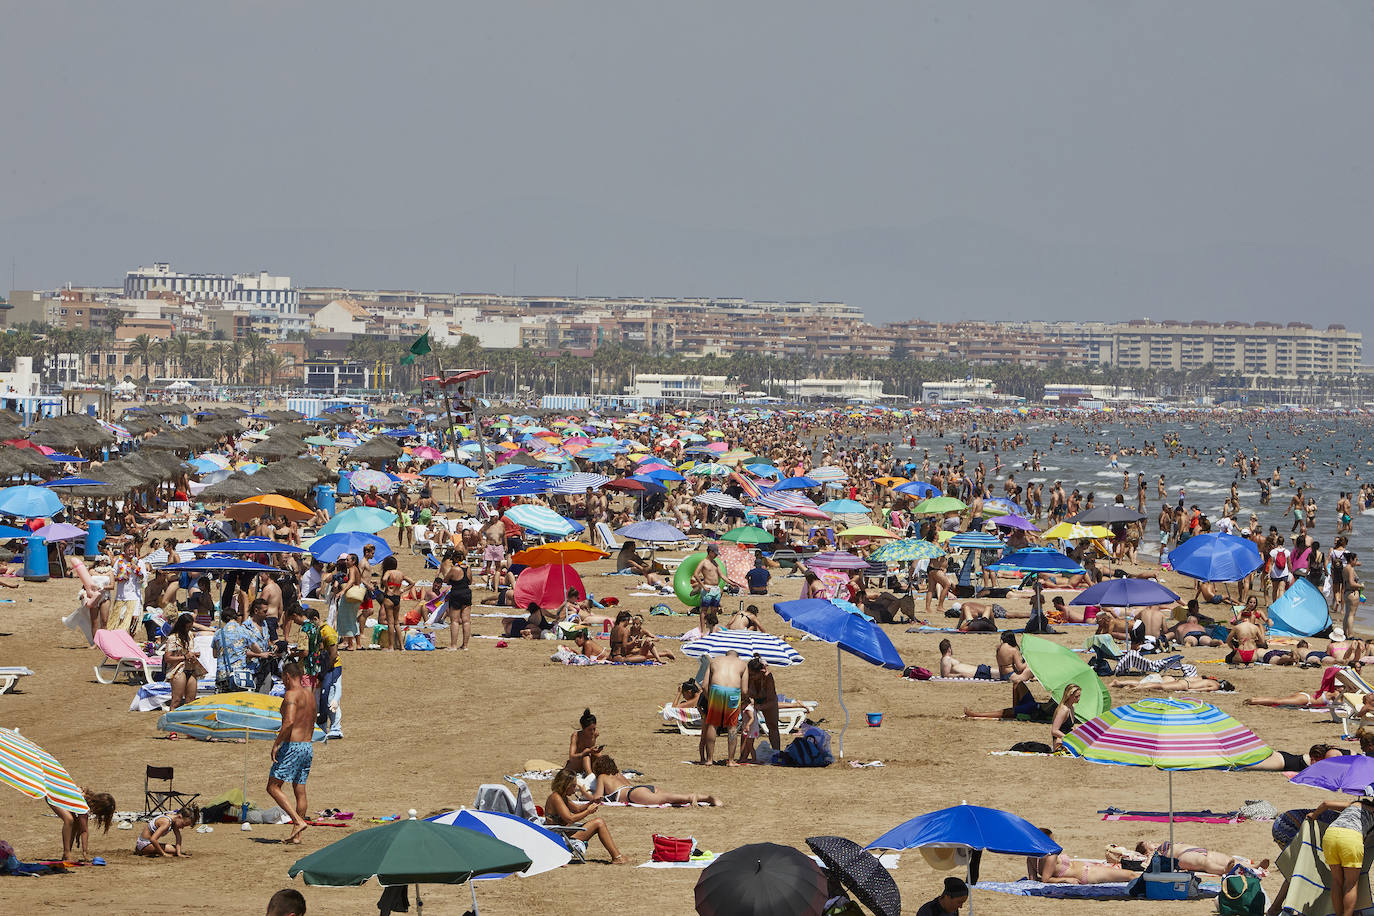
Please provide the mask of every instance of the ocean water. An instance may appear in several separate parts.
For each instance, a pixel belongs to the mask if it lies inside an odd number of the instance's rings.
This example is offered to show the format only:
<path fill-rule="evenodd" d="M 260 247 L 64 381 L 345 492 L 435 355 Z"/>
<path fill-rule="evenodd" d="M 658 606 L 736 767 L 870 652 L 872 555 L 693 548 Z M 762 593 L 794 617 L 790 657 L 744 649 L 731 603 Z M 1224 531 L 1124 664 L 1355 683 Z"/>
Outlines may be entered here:
<path fill-rule="evenodd" d="M 1037 423 L 981 433 L 1008 440 L 1019 431 L 1028 440 L 1014 451 L 988 447 L 975 454 L 956 431 L 941 437 L 917 434 L 916 448 L 899 447 L 898 456 L 920 458 L 927 449 L 933 466 L 945 458 L 948 443 L 973 464 L 981 460 L 991 469 L 995 452 L 1003 466 L 992 475 L 994 495 L 1001 495 L 1001 484 L 1010 472 L 1022 486 L 1032 482 L 1045 483 L 1047 508 L 1049 487 L 1060 480 L 1068 493 L 1076 486 L 1084 496 L 1094 492 L 1097 506 L 1110 503 L 1119 492 L 1133 509 L 1136 504 L 1136 474 L 1143 474 L 1146 482 L 1146 536 L 1142 543 L 1142 560 L 1158 562 L 1157 517 L 1163 501 L 1176 506 L 1181 494 L 1186 507 L 1196 504 L 1209 517 L 1217 521 L 1233 481 L 1237 483 L 1239 507 L 1235 520 L 1243 527 L 1253 512 L 1266 531 L 1271 524 L 1289 540 L 1292 517 L 1286 510 L 1297 486 L 1317 501 L 1315 536 L 1326 553 L 1335 542 L 1336 504 L 1340 491 L 1355 493 L 1354 528 L 1348 547 L 1359 554 L 1364 565 L 1374 567 L 1374 510 L 1359 512 L 1359 489 L 1363 482 L 1374 482 L 1374 427 L 1369 419 L 1319 417 L 1297 414 L 1265 416 L 1249 422 L 1107 422 L 1086 428 L 1065 423 Z M 1260 476 L 1269 480 L 1276 466 L 1281 480 L 1272 487 L 1269 505 L 1261 504 L 1257 477 L 1240 477 L 1229 461 L 1238 448 L 1248 457 L 1258 452 Z M 1160 455 L 1126 454 L 1123 450 L 1153 442 Z M 1362 604 L 1359 616 L 1366 628 L 1374 628 L 1374 607 Z M 1041 471 L 1028 470 L 1032 449 L 1041 452 Z M 1168 497 L 1158 498 L 1158 477 L 1163 474 Z M 1117 468 L 1110 467 L 1110 451 L 1118 451 Z M 1177 442 L 1172 458 L 1165 441 Z M 1197 450 L 1193 457 L 1184 453 L 1184 448 Z M 1129 476 L 1123 491 L 1123 472 Z"/>

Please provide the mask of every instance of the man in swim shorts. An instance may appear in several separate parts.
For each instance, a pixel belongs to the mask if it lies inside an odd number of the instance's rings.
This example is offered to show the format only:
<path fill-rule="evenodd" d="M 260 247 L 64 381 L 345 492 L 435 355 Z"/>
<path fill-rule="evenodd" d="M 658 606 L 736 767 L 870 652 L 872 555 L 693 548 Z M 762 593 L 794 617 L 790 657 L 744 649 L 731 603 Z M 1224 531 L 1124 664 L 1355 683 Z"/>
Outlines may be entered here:
<path fill-rule="evenodd" d="M 710 544 L 706 552 L 706 558 L 699 563 L 692 577 L 693 584 L 699 588 L 700 599 L 700 607 L 704 610 L 711 607 L 719 608 L 722 594 L 720 574 L 717 564 L 718 548 L 715 544 Z"/>
<path fill-rule="evenodd" d="M 281 668 L 285 691 L 281 707 L 281 726 L 272 746 L 271 756 L 272 762 L 266 792 L 292 819 L 294 831 L 283 843 L 299 844 L 301 835 L 308 826 L 308 804 L 305 786 L 313 759 L 312 741 L 317 711 L 314 694 L 302 685 L 304 670 L 298 662 L 289 662 Z M 293 786 L 295 801 L 294 808 L 283 789 L 283 784 L 290 782 Z"/>
<path fill-rule="evenodd" d="M 747 683 L 747 663 L 732 649 L 725 655 L 711 659 L 703 684 L 706 701 L 706 708 L 699 748 L 699 762 L 703 765 L 714 764 L 714 750 L 717 733 L 721 729 L 727 729 L 728 749 L 727 766 L 737 766 L 736 756 L 741 698 Z"/>

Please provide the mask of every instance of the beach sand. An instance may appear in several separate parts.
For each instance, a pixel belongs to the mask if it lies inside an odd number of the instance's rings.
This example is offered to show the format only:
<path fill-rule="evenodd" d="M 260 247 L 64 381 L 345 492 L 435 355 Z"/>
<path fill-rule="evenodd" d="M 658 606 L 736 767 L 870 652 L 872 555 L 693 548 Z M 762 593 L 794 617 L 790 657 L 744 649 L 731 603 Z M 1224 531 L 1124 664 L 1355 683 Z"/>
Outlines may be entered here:
<path fill-rule="evenodd" d="M 1109 806 L 1163 810 L 1168 803 L 1165 773 L 1065 759 L 989 756 L 1022 740 L 1050 741 L 1044 724 L 961 720 L 962 707 L 997 708 L 1010 703 L 1006 686 L 911 682 L 847 654 L 844 661 L 845 697 L 851 716 L 843 760 L 826 769 L 695 767 L 697 740 L 665 727 L 657 712 L 697 664 L 683 657 L 662 667 L 566 667 L 548 661 L 555 643 L 515 641 L 506 649 L 476 637 L 467 653 L 344 653 L 344 740 L 319 747 L 308 786 L 311 808 L 355 811 L 358 830 L 372 817 L 472 804 L 477 786 L 519 772 L 531 757 L 561 762 L 584 706 L 596 712 L 607 752 L 663 789 L 719 795 L 723 809 L 602 809 L 631 866 L 613 866 L 597 844 L 590 861 L 531 878 L 478 882 L 481 913 L 546 914 L 591 910 L 661 914 L 691 914 L 698 871 L 634 869 L 649 858 L 652 833 L 690 837 L 718 853 L 748 842 L 770 841 L 803 848 L 806 836 L 837 833 L 865 844 L 910 817 L 962 801 L 1007 809 L 1048 828 L 1074 857 L 1101 858 L 1105 844 L 1164 837 L 1167 825 L 1101 821 L 1098 811 Z M 99 654 L 60 621 L 75 606 L 73 580 L 53 580 L 3 592 L 15 604 L 0 604 L 0 665 L 27 665 L 37 672 L 0 700 L 0 726 L 15 727 L 53 753 L 84 787 L 113 793 L 121 810 L 142 810 L 145 764 L 175 766 L 177 788 L 209 798 L 242 785 L 245 746 L 166 738 L 156 730 L 157 713 L 129 713 L 133 687 L 97 684 L 91 674 Z M 210 834 L 186 833 L 190 860 L 154 860 L 133 856 L 134 830 L 92 835 L 91 850 L 109 863 L 37 880 L 0 879 L 0 891 L 10 912 L 261 913 L 272 892 L 292 885 L 305 892 L 311 914 L 372 912 L 380 888 L 307 888 L 285 875 L 294 860 L 343 836 L 346 830 L 319 826 L 306 831 L 303 846 L 280 846 L 287 827 L 223 825 Z M 1299 753 L 1318 740 L 1336 742 L 1341 731 L 1324 713 L 1244 707 L 1245 696 L 1316 689 L 1317 671 L 1203 664 L 1200 671 L 1233 679 L 1238 693 L 1206 696 L 1278 748 Z M 1292 785 L 1280 774 L 1203 771 L 1174 777 L 1176 807 L 1230 810 L 1251 799 L 1267 799 L 1279 809 L 1314 806 L 1328 795 Z M 1211 911 L 1209 902 L 1069 902 L 974 891 L 975 913 L 1026 914 L 1101 911 L 1125 916 Z M 837 732 L 843 717 L 836 700 L 836 650 L 827 644 L 796 640 L 807 663 L 775 672 L 781 693 L 820 702 L 821 726 Z M 60 853 L 60 825 L 43 804 L 0 786 L 0 833 L 26 861 Z M 1276 855 L 1267 821 L 1232 825 L 1179 825 L 1177 841 L 1261 859 Z M 937 894 L 943 877 L 909 851 L 894 874 L 909 913 Z M 914 635 L 895 625 L 887 629 L 906 662 L 937 669 L 940 634 Z M 664 599 L 626 596 L 630 579 L 599 576 L 609 563 L 584 567 L 591 592 L 641 610 Z M 472 906 L 466 885 L 423 887 L 426 912 L 460 914 Z M 992 662 L 996 635 L 953 635 L 955 654 L 966 663 Z M 248 745 L 250 799 L 264 806 L 269 743 Z M 769 631 L 792 633 L 771 610 L 771 601 L 798 597 L 801 577 L 774 578 L 775 597 L 757 600 Z M 1013 880 L 1024 874 L 1024 859 L 990 854 L 983 861 L 984 880 Z M 653 617 L 648 628 L 659 634 L 680 634 L 695 624 L 692 617 Z M 1077 646 L 1091 630 L 1071 626 L 1056 640 Z M 402 550 L 403 573 L 422 576 L 419 559 Z M 476 634 L 496 634 L 499 620 L 475 617 Z M 1187 650 L 1195 663 L 1218 658 L 1221 650 Z M 864 727 L 865 712 L 884 712 L 881 728 Z M 549 783 L 533 782 L 536 801 L 543 805 Z M 851 769 L 849 761 L 875 761 L 883 768 Z M 1271 894 L 1281 882 L 1276 875 L 1264 883 Z M 1118 703 L 1142 695 L 1118 690 Z"/>

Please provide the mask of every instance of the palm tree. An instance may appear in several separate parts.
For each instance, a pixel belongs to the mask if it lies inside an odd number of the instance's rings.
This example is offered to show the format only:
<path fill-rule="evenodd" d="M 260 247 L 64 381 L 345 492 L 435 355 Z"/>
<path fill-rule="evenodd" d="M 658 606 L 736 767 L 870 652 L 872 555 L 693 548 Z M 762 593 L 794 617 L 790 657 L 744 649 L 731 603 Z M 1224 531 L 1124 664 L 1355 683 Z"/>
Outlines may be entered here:
<path fill-rule="evenodd" d="M 267 348 L 265 338 L 251 330 L 243 337 L 243 342 L 252 364 L 252 377 L 256 380 L 260 380 L 259 360 Z"/>
<path fill-rule="evenodd" d="M 229 373 L 232 380 L 237 381 L 241 379 L 244 360 L 248 351 L 245 343 L 240 340 L 234 340 L 228 350 L 229 364 Z"/>
<path fill-rule="evenodd" d="M 179 375 L 187 375 L 186 366 L 187 360 L 191 350 L 191 338 L 185 333 L 174 336 L 169 343 L 170 351 L 175 357 L 178 367 Z"/>
<path fill-rule="evenodd" d="M 155 345 L 151 338 L 145 333 L 137 336 L 131 343 L 129 352 L 131 356 L 141 362 L 144 368 L 143 378 L 147 382 L 149 374 L 149 367 L 155 351 Z"/>
<path fill-rule="evenodd" d="M 207 354 L 210 364 L 215 370 L 215 377 L 221 384 L 224 380 L 225 369 L 228 358 L 228 347 L 222 342 L 217 340 L 208 347 Z"/>
<path fill-rule="evenodd" d="M 281 353 L 269 349 L 263 356 L 261 362 L 261 368 L 267 377 L 269 387 L 275 387 L 278 373 L 286 364 L 286 360 Z"/>

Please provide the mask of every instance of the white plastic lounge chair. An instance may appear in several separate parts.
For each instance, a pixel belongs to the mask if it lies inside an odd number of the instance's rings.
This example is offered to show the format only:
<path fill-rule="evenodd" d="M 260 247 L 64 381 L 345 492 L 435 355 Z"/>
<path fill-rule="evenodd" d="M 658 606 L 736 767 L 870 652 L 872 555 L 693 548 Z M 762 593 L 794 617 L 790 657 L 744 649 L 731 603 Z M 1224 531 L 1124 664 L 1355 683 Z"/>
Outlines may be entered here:
<path fill-rule="evenodd" d="M 700 736 L 702 729 L 701 713 L 696 709 L 685 709 L 674 707 L 669 704 L 660 711 L 664 720 L 677 726 L 680 734 L 692 736 Z M 806 720 L 810 708 L 800 708 L 791 707 L 779 709 L 779 729 L 781 733 L 790 734 L 800 731 Z"/>
<path fill-rule="evenodd" d="M 94 635 L 95 646 L 105 654 L 105 660 L 94 668 L 96 679 L 102 684 L 113 684 L 122 676 L 127 676 L 134 683 L 140 673 L 145 683 L 154 683 L 153 672 L 162 670 L 161 658 L 152 658 L 145 655 L 141 646 L 124 630 L 97 630 Z"/>
<path fill-rule="evenodd" d="M 1344 737 L 1351 737 L 1353 730 L 1374 720 L 1357 714 L 1362 707 L 1365 697 L 1374 692 L 1374 688 L 1361 675 L 1351 668 L 1342 668 L 1334 678 L 1338 696 L 1331 700 L 1329 707 L 1333 721 L 1340 722 Z"/>
<path fill-rule="evenodd" d="M 605 522 L 597 522 L 594 529 L 597 538 L 601 541 L 604 548 L 611 551 L 619 550 L 621 545 L 615 535 L 613 530 L 609 524 Z"/>
<path fill-rule="evenodd" d="M 0 667 L 0 694 L 3 694 L 11 690 L 17 683 L 20 677 L 33 675 L 35 673 L 31 669 L 21 666 L 12 666 L 10 667 Z"/>

